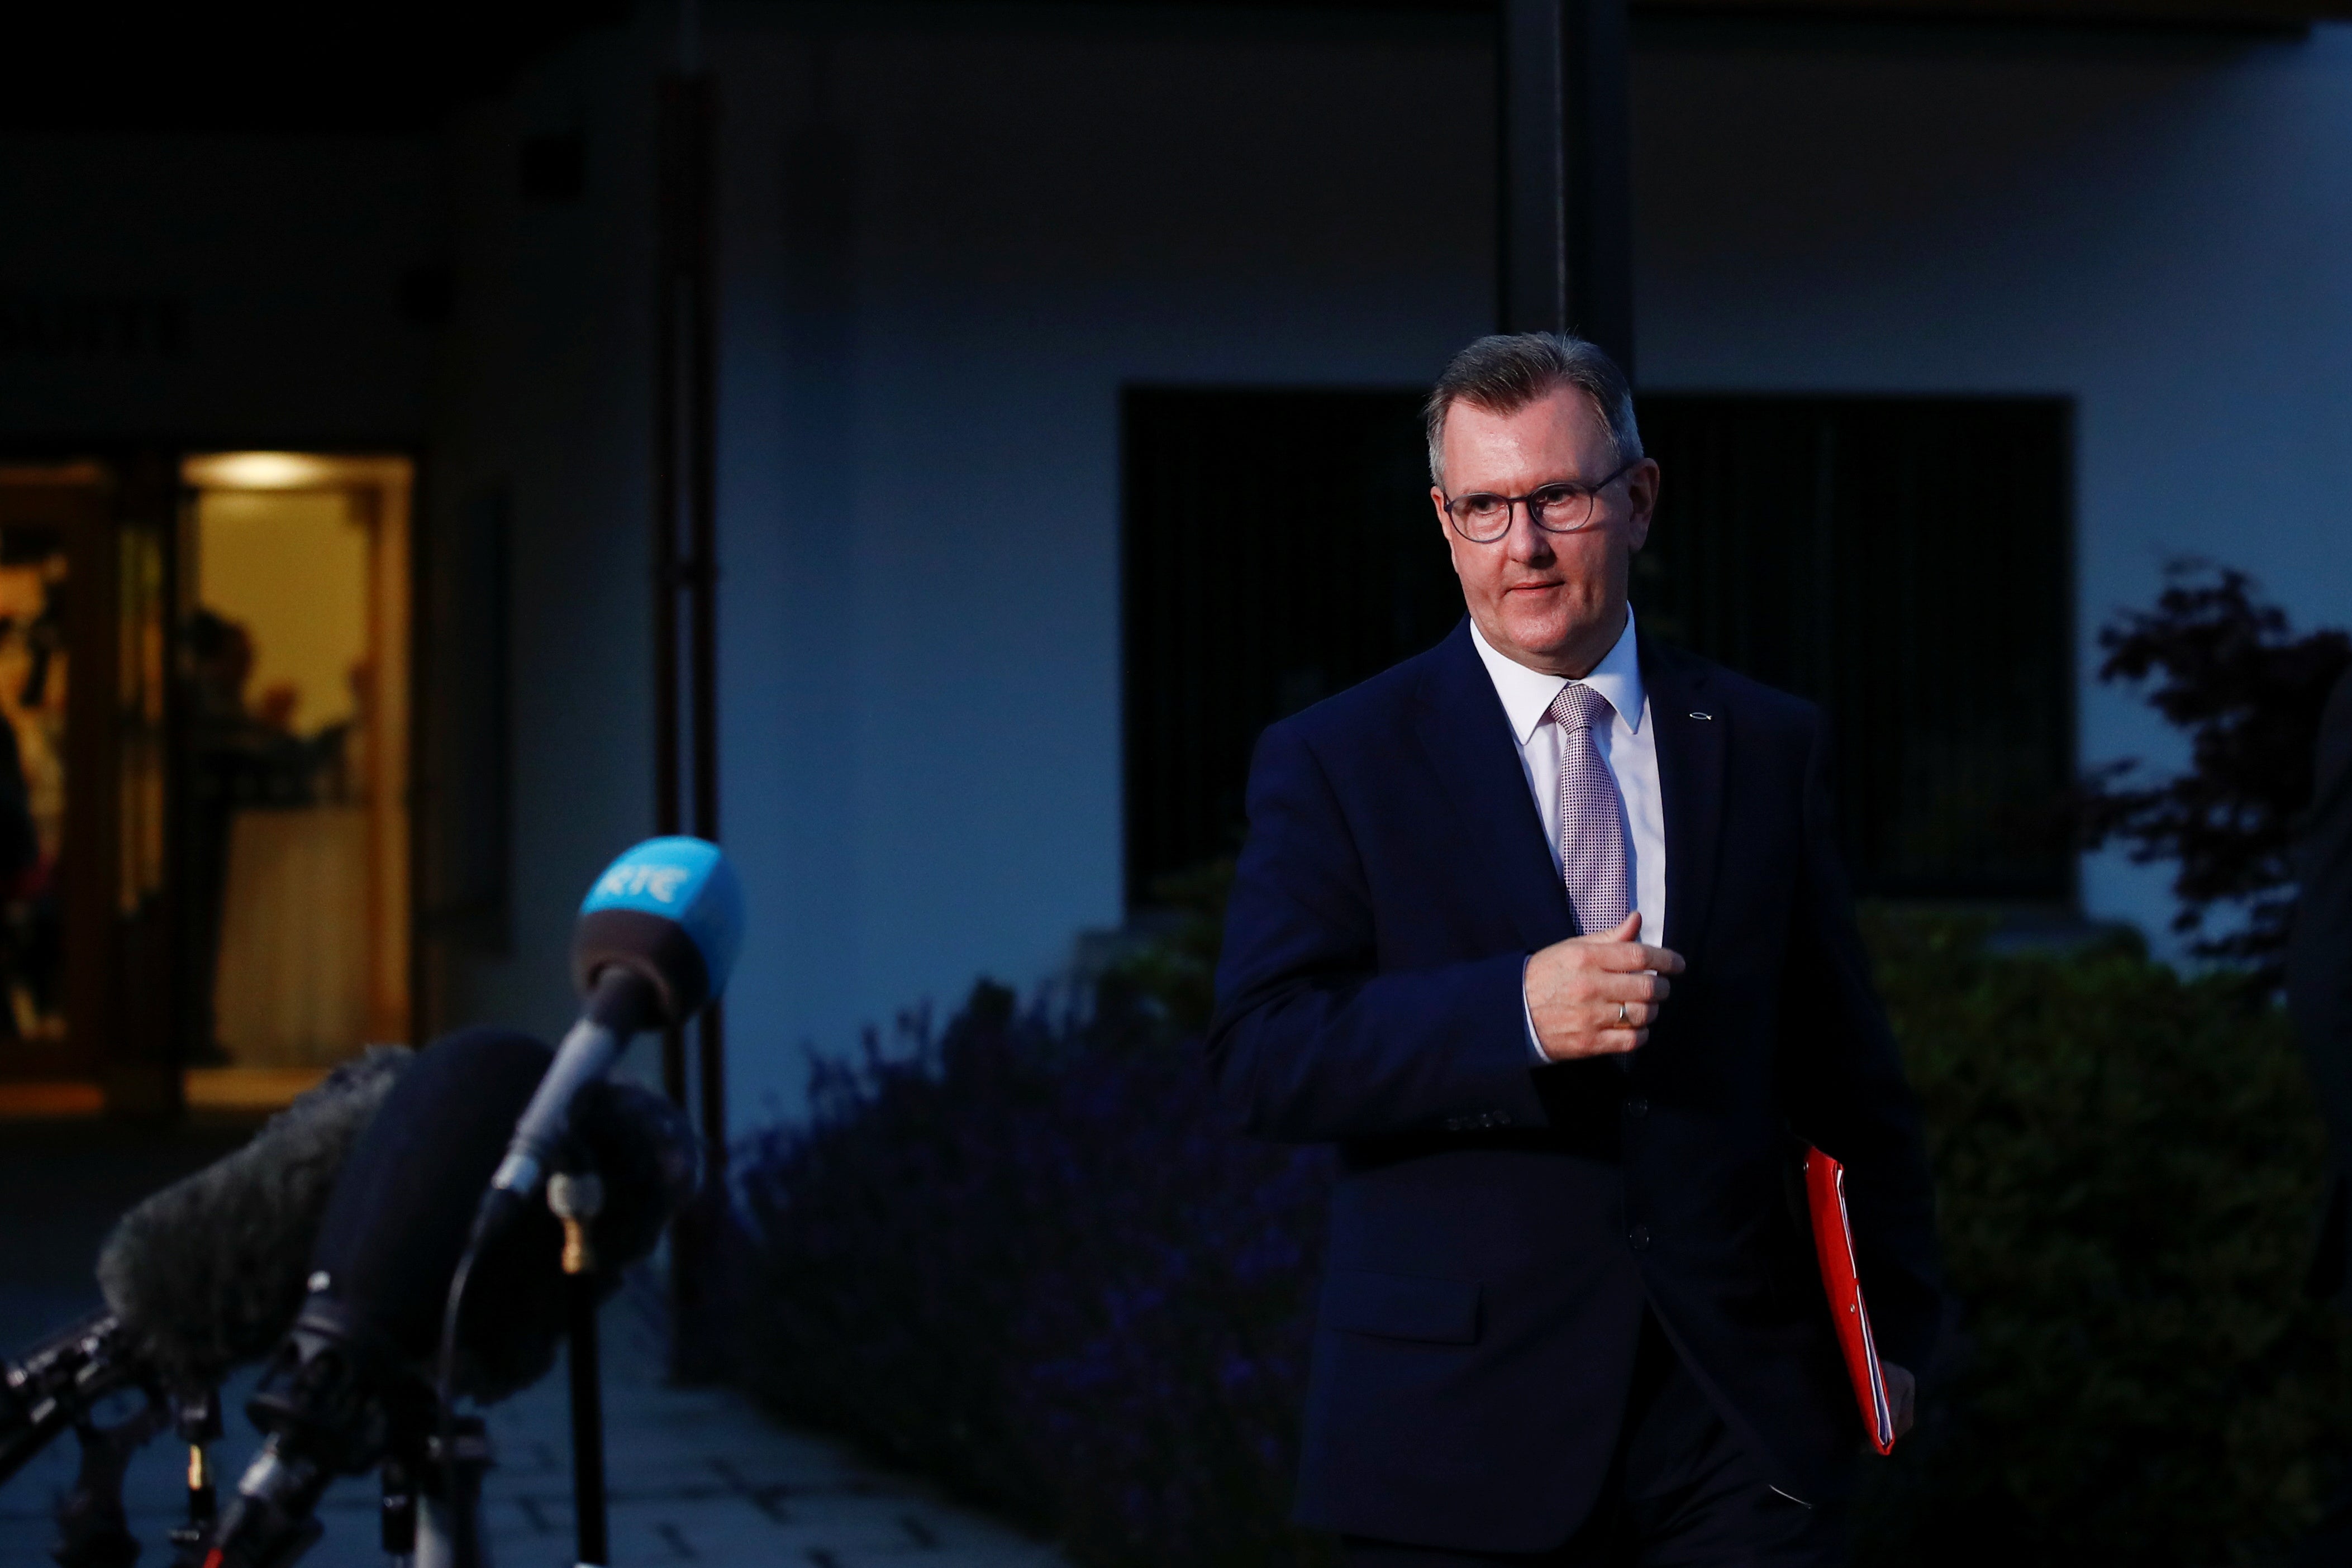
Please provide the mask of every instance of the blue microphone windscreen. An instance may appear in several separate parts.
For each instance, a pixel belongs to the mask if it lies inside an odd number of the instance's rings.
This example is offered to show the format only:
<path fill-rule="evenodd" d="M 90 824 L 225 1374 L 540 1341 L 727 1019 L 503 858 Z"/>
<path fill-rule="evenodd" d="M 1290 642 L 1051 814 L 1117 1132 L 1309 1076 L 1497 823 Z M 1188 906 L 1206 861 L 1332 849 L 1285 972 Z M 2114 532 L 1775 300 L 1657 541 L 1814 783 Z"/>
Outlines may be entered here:
<path fill-rule="evenodd" d="M 744 917 L 741 891 L 735 873 L 717 845 L 688 835 L 650 839 L 626 851 L 599 877 L 581 908 L 583 916 L 603 910 L 629 910 L 676 921 L 691 938 L 703 961 L 709 979 L 708 996 L 722 992 L 740 946 Z"/>

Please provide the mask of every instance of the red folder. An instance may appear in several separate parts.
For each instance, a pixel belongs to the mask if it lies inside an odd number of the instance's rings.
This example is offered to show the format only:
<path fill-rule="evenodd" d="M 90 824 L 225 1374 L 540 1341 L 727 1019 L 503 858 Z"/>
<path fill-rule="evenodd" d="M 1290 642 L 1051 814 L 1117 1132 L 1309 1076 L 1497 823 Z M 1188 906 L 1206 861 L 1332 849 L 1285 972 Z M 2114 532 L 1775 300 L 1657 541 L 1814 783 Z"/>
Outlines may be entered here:
<path fill-rule="evenodd" d="M 1883 1368 L 1877 1354 L 1857 1271 L 1853 1241 L 1844 1193 L 1844 1166 L 1820 1149 L 1808 1147 L 1805 1164 L 1805 1186 L 1822 1278 L 1864 1427 L 1879 1454 L 1890 1454 L 1896 1436 Z"/>

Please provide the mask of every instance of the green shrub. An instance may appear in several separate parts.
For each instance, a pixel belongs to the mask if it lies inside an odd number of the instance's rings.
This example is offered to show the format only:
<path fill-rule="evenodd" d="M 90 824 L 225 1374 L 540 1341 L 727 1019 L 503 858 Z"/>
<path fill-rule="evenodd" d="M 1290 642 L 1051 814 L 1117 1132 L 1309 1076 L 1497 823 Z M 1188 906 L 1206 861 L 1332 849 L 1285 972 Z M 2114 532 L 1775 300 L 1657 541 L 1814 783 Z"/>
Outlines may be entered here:
<path fill-rule="evenodd" d="M 1989 956 L 1981 925 L 1877 914 L 1867 922 L 1885 999 L 1925 1113 L 1948 1279 L 1963 1314 L 1919 1431 L 1874 1470 L 1860 1517 L 1864 1562 L 2200 1564 L 2255 1561 L 2290 1541 L 2317 1515 L 2352 1431 L 2352 1339 L 2342 1318 L 2303 1293 L 2322 1191 L 2324 1137 L 2284 1015 L 2234 974 L 2185 979 L 2123 936 L 2063 954 Z"/>

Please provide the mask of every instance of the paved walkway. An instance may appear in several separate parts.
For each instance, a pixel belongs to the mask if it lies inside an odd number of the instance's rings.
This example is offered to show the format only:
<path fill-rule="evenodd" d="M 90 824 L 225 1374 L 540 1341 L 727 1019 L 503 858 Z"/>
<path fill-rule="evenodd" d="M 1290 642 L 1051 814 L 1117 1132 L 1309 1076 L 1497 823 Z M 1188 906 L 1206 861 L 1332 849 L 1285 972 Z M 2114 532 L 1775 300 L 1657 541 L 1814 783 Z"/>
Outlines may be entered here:
<path fill-rule="evenodd" d="M 604 1326 L 612 1568 L 680 1563 L 769 1568 L 1061 1568 L 1052 1550 L 936 1497 L 918 1483 L 864 1466 L 835 1443 L 780 1427 L 733 1390 L 669 1388 L 661 1381 L 661 1339 L 645 1292 L 625 1291 L 608 1307 Z M 27 1166 L 54 1180 L 62 1174 L 57 1151 L 16 1143 L 0 1153 L 0 1243 L 38 1220 L 49 1269 L 0 1272 L 0 1348 L 13 1354 L 97 1301 L 86 1262 L 115 1211 L 161 1179 L 121 1193 L 68 1180 L 47 1208 L 36 1202 Z M 566 1382 L 560 1367 L 539 1385 L 488 1412 L 498 1466 L 487 1481 L 486 1514 L 497 1568 L 571 1568 L 573 1544 Z M 54 1535 L 49 1509 L 73 1476 L 76 1445 L 66 1437 L 0 1489 L 0 1566 L 44 1568 Z M 181 1515 L 184 1453 L 164 1436 L 134 1460 L 125 1491 L 133 1531 L 145 1544 L 140 1568 L 166 1568 L 171 1557 L 164 1532 Z M 327 1533 L 301 1568 L 382 1568 L 373 1478 L 339 1481 L 320 1510 Z M 255 1378 L 249 1372 L 226 1389 L 228 1436 L 212 1450 L 226 1490 L 259 1444 L 241 1408 Z M 210 1145 L 183 1152 L 181 1164 L 200 1163 L 218 1152 Z"/>
<path fill-rule="evenodd" d="M 1052 1551 L 967 1511 L 945 1503 L 917 1484 L 863 1466 L 835 1444 L 781 1427 L 731 1389 L 679 1390 L 661 1384 L 659 1337 L 625 1297 L 608 1311 L 606 1398 L 613 1561 L 615 1566 L 683 1562 L 845 1568 L 889 1563 L 908 1568 L 1059 1568 Z M 491 1413 L 492 1437 L 502 1460 L 488 1488 L 494 1547 L 502 1568 L 570 1564 L 572 1525 L 567 1396 L 559 1375 Z"/>
<path fill-rule="evenodd" d="M 793 1568 L 1061 1568 L 1052 1550 L 938 1498 L 918 1484 L 864 1466 L 835 1443 L 781 1427 L 732 1389 L 673 1389 L 660 1382 L 658 1339 L 635 1303 L 625 1297 L 607 1309 L 605 1348 L 611 1560 L 615 1568 L 678 1563 Z M 568 1568 L 573 1562 L 567 1392 L 560 1367 L 553 1376 L 488 1413 L 498 1465 L 486 1484 L 486 1521 L 497 1568 Z M 53 1533 L 47 1510 L 73 1475 L 74 1444 L 58 1442 L 0 1490 L 0 1564 L 45 1565 Z M 125 1494 L 145 1568 L 170 1563 L 164 1532 L 180 1517 L 180 1451 L 165 1436 L 135 1460 Z M 375 1482 L 368 1477 L 336 1483 L 320 1511 L 327 1532 L 302 1568 L 381 1568 Z M 251 1375 L 231 1389 L 230 1436 L 214 1449 L 226 1489 L 258 1444 L 240 1409 Z"/>

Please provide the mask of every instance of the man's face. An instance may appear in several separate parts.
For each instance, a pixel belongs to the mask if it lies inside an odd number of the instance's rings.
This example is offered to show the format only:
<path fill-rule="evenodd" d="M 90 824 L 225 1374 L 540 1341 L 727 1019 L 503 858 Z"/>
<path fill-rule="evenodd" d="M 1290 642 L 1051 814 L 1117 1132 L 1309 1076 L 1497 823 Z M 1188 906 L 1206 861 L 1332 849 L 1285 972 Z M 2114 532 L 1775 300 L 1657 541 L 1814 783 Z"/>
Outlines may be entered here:
<path fill-rule="evenodd" d="M 1471 616 L 1486 641 L 1505 655 L 1531 667 L 1574 677 L 1588 674 L 1622 632 L 1631 555 L 1643 545 L 1655 503 L 1659 471 L 1654 462 L 1640 462 L 1599 494 L 1589 528 L 1565 535 L 1536 528 L 1524 504 L 1513 507 L 1509 531 L 1492 543 L 1472 543 L 1451 526 L 1444 499 L 1480 491 L 1517 497 L 1553 483 L 1595 484 L 1618 466 L 1609 432 L 1588 397 L 1574 389 L 1563 389 L 1507 415 L 1457 402 L 1449 410 L 1443 431 L 1444 489 L 1430 492 Z"/>

